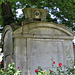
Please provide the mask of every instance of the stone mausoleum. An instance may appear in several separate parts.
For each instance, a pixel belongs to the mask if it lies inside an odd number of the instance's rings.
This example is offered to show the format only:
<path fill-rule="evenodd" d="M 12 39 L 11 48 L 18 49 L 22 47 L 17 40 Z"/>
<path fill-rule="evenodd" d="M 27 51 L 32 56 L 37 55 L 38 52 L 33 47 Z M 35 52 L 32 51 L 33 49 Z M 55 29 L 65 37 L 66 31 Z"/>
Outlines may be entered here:
<path fill-rule="evenodd" d="M 57 67 L 59 63 L 62 63 L 64 65 L 71 65 L 71 63 L 69 59 L 68 58 L 67 53 L 68 53 L 74 58 L 73 50 L 73 46 L 72 42 L 74 35 L 74 33 L 66 27 L 64 25 L 56 24 L 48 22 L 45 22 L 47 12 L 48 11 L 44 9 L 30 8 L 25 8 L 24 10 L 23 8 L 24 15 L 25 13 L 25 19 L 26 17 L 27 21 L 23 21 L 21 24 L 13 23 L 9 25 L 6 26 L 3 31 L 2 38 L 3 47 L 4 55 L 4 65 L 6 69 L 9 62 L 10 63 L 12 58 L 15 63 L 16 63 L 16 67 L 18 67 L 19 66 L 22 71 L 22 75 L 36 75 L 35 72 L 34 72 L 37 67 L 40 66 L 45 70 L 47 69 L 51 69 L 51 63 L 52 65 L 51 59 L 54 58 L 55 63 L 56 61 L 55 67 Z"/>

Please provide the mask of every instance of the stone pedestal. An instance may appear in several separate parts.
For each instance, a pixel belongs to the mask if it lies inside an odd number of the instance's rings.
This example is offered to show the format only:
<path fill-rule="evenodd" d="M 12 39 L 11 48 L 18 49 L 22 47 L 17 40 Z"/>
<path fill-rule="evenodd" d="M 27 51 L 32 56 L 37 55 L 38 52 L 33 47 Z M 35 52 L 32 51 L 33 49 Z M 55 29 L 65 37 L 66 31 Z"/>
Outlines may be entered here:
<path fill-rule="evenodd" d="M 4 55 L 5 68 L 7 68 L 7 66 L 11 61 L 12 58 L 16 64 L 16 68 L 17 67 L 19 66 L 22 71 L 22 74 L 20 75 L 33 75 L 31 74 L 35 75 L 35 72 L 34 72 L 37 67 L 40 66 L 45 70 L 52 69 L 51 63 L 52 64 L 51 60 L 53 57 L 55 62 L 56 62 L 55 66 L 56 67 L 60 66 L 57 64 L 62 63 L 63 65 L 67 65 L 71 66 L 71 62 L 70 61 L 66 55 L 67 55 L 66 52 L 67 52 L 72 56 L 70 57 L 74 58 L 73 49 L 72 41 L 74 36 L 74 33 L 70 30 L 65 27 L 65 26 L 57 24 L 47 22 L 43 22 L 41 21 L 45 21 L 46 15 L 47 10 L 39 9 L 26 8 L 24 11 L 23 9 L 26 19 L 27 17 L 28 21 L 23 21 L 21 25 L 19 25 L 15 23 L 11 24 L 12 25 L 7 25 L 4 29 L 2 36 L 3 47 Z M 56 69 L 55 67 L 54 71 L 56 70 Z"/>

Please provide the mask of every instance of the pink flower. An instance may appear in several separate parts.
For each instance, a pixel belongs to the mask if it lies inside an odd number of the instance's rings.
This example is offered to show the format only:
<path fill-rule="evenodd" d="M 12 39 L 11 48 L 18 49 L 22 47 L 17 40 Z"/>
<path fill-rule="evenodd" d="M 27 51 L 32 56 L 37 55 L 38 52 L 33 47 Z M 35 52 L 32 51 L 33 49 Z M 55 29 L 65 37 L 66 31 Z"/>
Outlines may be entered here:
<path fill-rule="evenodd" d="M 53 64 L 55 64 L 55 61 L 53 61 Z"/>
<path fill-rule="evenodd" d="M 62 63 L 59 63 L 60 68 L 62 65 Z"/>
<path fill-rule="evenodd" d="M 0 63 L 1 65 L 1 61 Z"/>
<path fill-rule="evenodd" d="M 19 67 L 16 68 L 19 69 Z"/>
<path fill-rule="evenodd" d="M 37 68 L 35 71 L 36 72 L 38 72 Z"/>
<path fill-rule="evenodd" d="M 10 60 L 13 61 L 13 59 Z"/>

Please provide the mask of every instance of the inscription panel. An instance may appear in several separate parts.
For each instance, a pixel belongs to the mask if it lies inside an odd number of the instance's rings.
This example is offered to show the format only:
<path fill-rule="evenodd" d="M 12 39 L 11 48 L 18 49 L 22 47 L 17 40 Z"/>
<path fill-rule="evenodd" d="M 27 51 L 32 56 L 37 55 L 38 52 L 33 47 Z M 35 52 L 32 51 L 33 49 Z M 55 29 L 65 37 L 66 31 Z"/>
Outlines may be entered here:
<path fill-rule="evenodd" d="M 58 63 L 62 62 L 64 65 L 64 60 L 63 62 L 64 56 L 63 45 L 63 41 L 59 40 L 60 41 L 45 39 L 28 39 L 27 42 L 27 53 L 28 61 L 27 59 L 28 65 L 28 72 L 31 74 L 29 75 L 34 74 L 35 75 L 35 73 L 34 72 L 37 67 L 40 66 L 45 70 L 48 69 L 52 69 L 51 66 L 52 62 L 51 59 L 54 58 L 55 63 L 56 61 L 55 67 L 59 66 L 58 65 Z"/>

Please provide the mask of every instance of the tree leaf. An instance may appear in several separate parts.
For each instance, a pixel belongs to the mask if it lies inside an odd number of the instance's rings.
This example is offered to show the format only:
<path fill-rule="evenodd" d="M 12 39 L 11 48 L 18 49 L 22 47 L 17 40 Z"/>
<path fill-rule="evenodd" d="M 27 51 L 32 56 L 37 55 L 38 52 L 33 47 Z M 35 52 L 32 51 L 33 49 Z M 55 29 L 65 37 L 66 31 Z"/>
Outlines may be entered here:
<path fill-rule="evenodd" d="M 0 4 L 2 4 L 2 0 L 0 2 Z"/>

